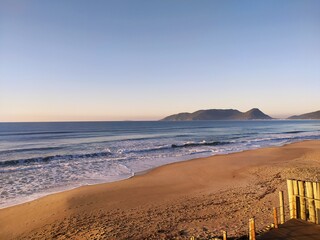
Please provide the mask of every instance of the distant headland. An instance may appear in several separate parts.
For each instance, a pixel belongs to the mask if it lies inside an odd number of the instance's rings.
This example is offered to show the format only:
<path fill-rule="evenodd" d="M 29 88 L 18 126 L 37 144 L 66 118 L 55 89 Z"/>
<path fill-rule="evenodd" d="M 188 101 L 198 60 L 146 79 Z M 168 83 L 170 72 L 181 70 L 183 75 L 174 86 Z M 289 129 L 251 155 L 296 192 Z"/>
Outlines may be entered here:
<path fill-rule="evenodd" d="M 308 120 L 306 119 L 313 120 L 320 119 L 320 109 L 319 111 L 311 112 L 312 113 L 307 113 L 300 115 L 295 115 L 288 118 L 289 119 L 304 119 Z"/>
<path fill-rule="evenodd" d="M 171 115 L 160 120 L 163 121 L 185 121 L 208 120 L 269 120 L 274 119 L 257 108 L 254 108 L 246 112 L 242 112 L 238 110 L 234 109 L 215 109 L 199 110 L 192 113 L 185 112 Z M 320 119 L 320 110 L 315 112 L 307 113 L 300 115 L 294 115 L 286 119 L 295 120 L 315 120 Z"/>
<path fill-rule="evenodd" d="M 271 119 L 273 118 L 267 115 L 257 108 L 254 108 L 246 112 L 242 112 L 238 110 L 234 109 L 217 109 L 201 110 L 191 113 L 180 113 L 172 115 L 166 117 L 161 121 L 181 121 L 204 120 L 254 120 L 267 119 Z"/>

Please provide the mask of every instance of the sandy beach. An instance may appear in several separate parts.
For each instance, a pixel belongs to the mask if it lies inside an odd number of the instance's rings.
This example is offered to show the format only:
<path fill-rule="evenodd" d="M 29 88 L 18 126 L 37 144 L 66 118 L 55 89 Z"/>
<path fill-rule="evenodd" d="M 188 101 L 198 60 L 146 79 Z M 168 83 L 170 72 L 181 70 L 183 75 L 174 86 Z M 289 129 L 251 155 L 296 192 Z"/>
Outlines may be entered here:
<path fill-rule="evenodd" d="M 221 235 L 221 230 L 227 230 L 230 236 L 241 236 L 247 234 L 247 222 L 250 217 L 256 217 L 257 230 L 261 229 L 272 222 L 272 207 L 278 205 L 278 190 L 286 190 L 286 179 L 291 178 L 309 180 L 320 180 L 320 141 L 305 141 L 280 147 L 273 147 L 192 160 L 163 166 L 129 179 L 117 182 L 83 187 L 68 191 L 47 196 L 34 201 L 0 210 L 0 239 L 177 239 L 187 239 L 193 236 L 204 239 L 217 235 Z"/>

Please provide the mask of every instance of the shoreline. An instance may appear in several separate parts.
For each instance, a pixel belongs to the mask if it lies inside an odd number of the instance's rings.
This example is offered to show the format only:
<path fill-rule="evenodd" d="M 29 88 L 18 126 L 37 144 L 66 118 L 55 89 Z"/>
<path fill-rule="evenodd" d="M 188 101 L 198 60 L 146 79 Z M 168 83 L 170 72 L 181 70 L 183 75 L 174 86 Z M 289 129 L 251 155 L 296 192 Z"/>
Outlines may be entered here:
<path fill-rule="evenodd" d="M 271 148 L 275 147 L 280 147 L 296 143 L 311 141 L 318 141 L 316 140 L 298 140 L 289 143 L 285 143 L 280 145 L 269 145 L 256 148 L 246 149 L 239 150 L 239 151 L 214 154 L 208 155 L 204 154 L 204 156 L 198 156 L 194 158 L 189 158 L 193 155 L 184 156 L 186 157 L 186 159 L 174 161 L 172 162 L 166 163 L 162 165 L 151 167 L 151 168 L 136 172 L 132 175 L 126 178 L 105 182 L 104 181 L 90 184 L 79 184 L 76 186 L 59 189 L 55 191 L 52 191 L 40 193 L 36 193 L 37 197 L 34 197 L 30 196 L 30 200 L 22 201 L 15 201 L 18 202 L 13 204 L 9 204 L 6 206 L 0 206 L 0 210 L 12 207 L 38 200 L 39 199 L 55 194 L 57 194 L 83 187 L 87 186 L 91 186 L 110 183 L 119 182 L 139 176 L 144 175 L 155 169 L 165 166 L 177 163 L 181 163 L 189 161 L 193 161 L 199 159 L 212 158 L 210 157 L 217 156 L 224 156 L 232 154 L 240 153 L 248 151 L 252 151 L 260 149 Z M 27 200 L 28 197 L 23 198 Z"/>
<path fill-rule="evenodd" d="M 8 239 L 15 238 L 51 238 L 55 232 L 60 233 L 60 237 L 66 236 L 84 239 L 94 233 L 97 238 L 106 236 L 111 239 L 123 239 L 132 236 L 132 240 L 144 238 L 157 239 L 176 235 L 187 239 L 188 234 L 199 233 L 205 228 L 218 228 L 227 225 L 234 229 L 230 234 L 235 236 L 243 233 L 244 227 L 234 227 L 254 214 L 253 210 L 247 209 L 245 213 L 239 214 L 243 209 L 239 207 L 248 196 L 261 193 L 262 198 L 255 202 L 250 198 L 256 206 L 261 205 L 257 219 L 266 222 L 262 215 L 269 215 L 267 210 L 277 200 L 273 193 L 277 190 L 285 187 L 284 182 L 285 178 L 298 176 L 319 178 L 320 144 L 320 140 L 310 140 L 288 144 L 280 147 L 270 147 L 188 160 L 168 164 L 154 168 L 130 178 L 114 182 L 83 186 L 74 189 L 48 195 L 26 203 L 0 209 L 0 238 Z M 234 219 L 238 219 L 240 223 L 232 224 L 233 220 L 227 219 L 228 215 L 222 217 L 220 208 L 224 208 L 224 203 L 233 211 L 228 214 Z M 236 197 L 237 202 L 227 204 L 231 195 Z M 187 232 L 186 237 L 178 234 L 183 230 Z M 195 214 L 200 216 L 201 221 L 194 219 Z M 132 232 L 132 226 L 136 226 L 137 230 Z M 208 217 L 213 212 L 215 217 Z M 305 174 L 303 170 L 310 168 Z M 57 229 L 57 225 L 65 226 Z M 219 228 L 211 231 L 216 233 Z M 178 226 L 171 226 L 177 222 Z M 272 185 L 271 191 L 268 185 Z M 77 219 L 76 223 L 71 219 Z"/>

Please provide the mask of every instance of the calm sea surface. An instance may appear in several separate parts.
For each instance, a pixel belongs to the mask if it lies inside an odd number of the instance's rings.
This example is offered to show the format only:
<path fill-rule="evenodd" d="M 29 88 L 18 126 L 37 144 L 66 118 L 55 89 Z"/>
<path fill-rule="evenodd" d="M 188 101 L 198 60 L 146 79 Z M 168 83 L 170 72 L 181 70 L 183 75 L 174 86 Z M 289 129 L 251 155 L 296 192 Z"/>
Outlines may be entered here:
<path fill-rule="evenodd" d="M 168 163 L 217 154 L 225 154 L 269 146 L 276 146 L 309 139 L 320 139 L 320 121 L 299 121 L 274 120 L 270 121 L 204 121 L 182 122 L 72 122 L 50 123 L 0 123 L 0 208 L 31 200 L 52 193 L 84 185 L 115 181 L 133 176 L 135 173 Z"/>

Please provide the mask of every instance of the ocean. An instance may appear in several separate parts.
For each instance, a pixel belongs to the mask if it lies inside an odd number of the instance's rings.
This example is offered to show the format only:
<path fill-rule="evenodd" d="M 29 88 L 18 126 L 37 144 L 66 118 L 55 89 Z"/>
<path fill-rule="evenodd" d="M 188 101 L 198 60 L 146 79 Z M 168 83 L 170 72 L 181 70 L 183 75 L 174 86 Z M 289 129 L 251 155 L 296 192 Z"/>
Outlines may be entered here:
<path fill-rule="evenodd" d="M 72 122 L 38 123 L 0 123 L 0 208 L 6 207 L 32 200 L 53 193 L 85 185 L 116 181 L 131 177 L 137 173 L 165 164 L 201 157 L 237 152 L 271 146 L 279 146 L 289 143 L 307 140 L 320 139 L 320 121 L 306 120 L 302 121 L 286 120 L 268 120 L 264 121 L 202 121 L 168 122 L 159 121 L 139 122 L 132 121 L 116 122 Z"/>

